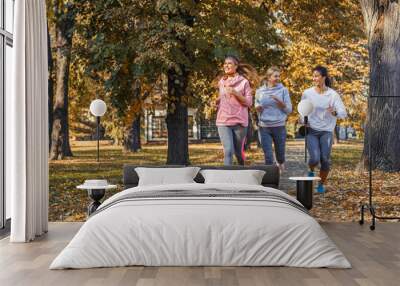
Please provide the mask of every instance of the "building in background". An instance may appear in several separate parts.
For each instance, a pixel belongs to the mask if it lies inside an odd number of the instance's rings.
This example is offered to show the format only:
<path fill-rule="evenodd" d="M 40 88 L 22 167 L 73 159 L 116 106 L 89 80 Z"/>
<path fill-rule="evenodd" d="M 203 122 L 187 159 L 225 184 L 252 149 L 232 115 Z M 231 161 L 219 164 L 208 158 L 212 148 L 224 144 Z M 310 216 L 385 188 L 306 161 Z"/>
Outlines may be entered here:
<path fill-rule="evenodd" d="M 197 109 L 193 108 L 188 108 L 188 136 L 189 140 L 196 141 L 196 140 L 203 141 L 213 141 L 219 138 L 217 128 L 215 124 L 215 119 L 210 119 L 210 120 L 203 118 L 198 114 Z M 160 142 L 168 140 L 167 139 L 166 110 L 161 108 L 153 110 L 144 109 L 144 120 L 143 131 L 145 142 Z"/>

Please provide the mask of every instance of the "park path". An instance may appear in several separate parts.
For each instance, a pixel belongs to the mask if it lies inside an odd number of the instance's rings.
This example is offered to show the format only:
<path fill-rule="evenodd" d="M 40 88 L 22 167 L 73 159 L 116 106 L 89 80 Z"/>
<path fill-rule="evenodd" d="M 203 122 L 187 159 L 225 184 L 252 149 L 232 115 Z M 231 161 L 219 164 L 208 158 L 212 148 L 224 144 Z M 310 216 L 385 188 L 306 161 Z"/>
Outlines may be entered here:
<path fill-rule="evenodd" d="M 296 176 L 302 176 L 306 175 L 308 170 L 307 165 L 304 161 L 304 141 L 297 140 L 295 141 L 291 141 L 287 142 L 286 149 L 286 161 L 285 166 L 286 170 L 281 174 L 280 183 L 280 189 L 288 193 L 295 192 L 296 186 L 296 182 L 289 180 L 289 177 Z"/>

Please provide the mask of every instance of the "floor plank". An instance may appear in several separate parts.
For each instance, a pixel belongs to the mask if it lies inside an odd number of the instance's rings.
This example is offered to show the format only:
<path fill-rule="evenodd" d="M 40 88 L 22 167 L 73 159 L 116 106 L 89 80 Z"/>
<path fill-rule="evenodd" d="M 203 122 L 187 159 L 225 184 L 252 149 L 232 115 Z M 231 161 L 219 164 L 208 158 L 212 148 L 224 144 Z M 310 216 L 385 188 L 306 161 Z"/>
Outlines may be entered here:
<path fill-rule="evenodd" d="M 81 223 L 50 223 L 49 233 L 31 243 L 25 244 L 9 243 L 8 238 L 0 240 L 0 285 L 5 286 L 34 285 L 64 285 L 68 286 L 77 285 L 125 285 L 148 286 L 179 286 L 183 285 L 204 286 L 215 286 L 219 285 L 236 286 L 295 285 L 317 285 L 392 286 L 399 285 L 398 276 L 400 269 L 400 223 L 379 223 L 376 230 L 372 232 L 367 226 L 360 226 L 355 223 L 325 223 L 321 224 L 331 238 L 345 254 L 352 264 L 353 269 L 315 269 L 280 267 L 128 267 L 75 270 L 65 270 L 49 271 L 48 267 L 57 254 L 62 250 L 80 228 Z"/>

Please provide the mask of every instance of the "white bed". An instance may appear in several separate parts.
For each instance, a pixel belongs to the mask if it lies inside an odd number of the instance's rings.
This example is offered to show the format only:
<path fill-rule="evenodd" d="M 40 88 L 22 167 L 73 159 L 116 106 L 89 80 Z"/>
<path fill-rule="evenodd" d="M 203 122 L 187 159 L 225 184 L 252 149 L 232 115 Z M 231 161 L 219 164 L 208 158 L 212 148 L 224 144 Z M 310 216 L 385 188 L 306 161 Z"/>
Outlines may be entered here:
<path fill-rule="evenodd" d="M 108 267 L 135 265 L 156 266 L 277 266 L 351 268 L 348 261 L 315 220 L 302 209 L 294 198 L 278 190 L 261 186 L 230 184 L 203 184 L 193 183 L 159 186 L 146 186 L 131 188 L 117 194 L 105 201 L 99 208 L 97 213 L 89 218 L 72 240 L 51 264 L 50 269 Z M 134 197 L 140 194 L 171 191 L 205 193 L 214 192 L 239 192 L 247 195 L 222 197 L 216 196 L 204 196 L 198 197 L 187 195 L 167 197 Z M 264 191 L 267 198 L 251 196 L 252 191 Z"/>

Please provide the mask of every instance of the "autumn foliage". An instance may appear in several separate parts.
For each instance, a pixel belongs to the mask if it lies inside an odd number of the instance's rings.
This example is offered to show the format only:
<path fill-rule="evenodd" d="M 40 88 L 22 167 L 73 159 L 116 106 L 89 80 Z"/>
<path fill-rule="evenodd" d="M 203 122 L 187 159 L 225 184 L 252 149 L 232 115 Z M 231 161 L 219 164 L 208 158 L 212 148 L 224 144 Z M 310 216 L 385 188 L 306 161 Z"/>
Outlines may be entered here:
<path fill-rule="evenodd" d="M 284 1 L 174 1 L 170 0 L 148 1 L 100 1 L 69 1 L 73 6 L 75 25 L 71 32 L 73 36 L 69 83 L 69 119 L 72 137 L 90 137 L 93 129 L 93 119 L 88 112 L 90 101 L 97 97 L 106 101 L 109 109 L 103 122 L 106 134 L 118 144 L 123 144 L 133 121 L 140 117 L 144 106 L 150 110 L 157 107 L 173 109 L 177 98 L 168 88 L 168 71 L 172 69 L 179 73 L 184 67 L 187 86 L 184 95 L 178 103 L 199 108 L 199 116 L 210 118 L 214 115 L 216 91 L 211 84 L 220 69 L 223 56 L 231 52 L 256 67 L 261 76 L 271 64 L 282 68 L 284 82 L 289 88 L 294 104 L 299 101 L 302 91 L 310 85 L 310 72 L 313 66 L 320 64 L 328 66 L 334 79 L 334 88 L 339 91 L 349 110 L 350 117 L 342 124 L 351 125 L 361 132 L 366 112 L 366 96 L 368 88 L 368 57 L 367 42 L 363 30 L 362 16 L 358 1 L 306 1 L 302 0 Z M 298 119 L 295 111 L 290 118 L 291 123 Z M 49 19 L 54 19 L 54 15 L 49 12 Z M 50 35 L 54 46 L 55 35 Z M 49 21 L 50 26 L 56 21 Z"/>

